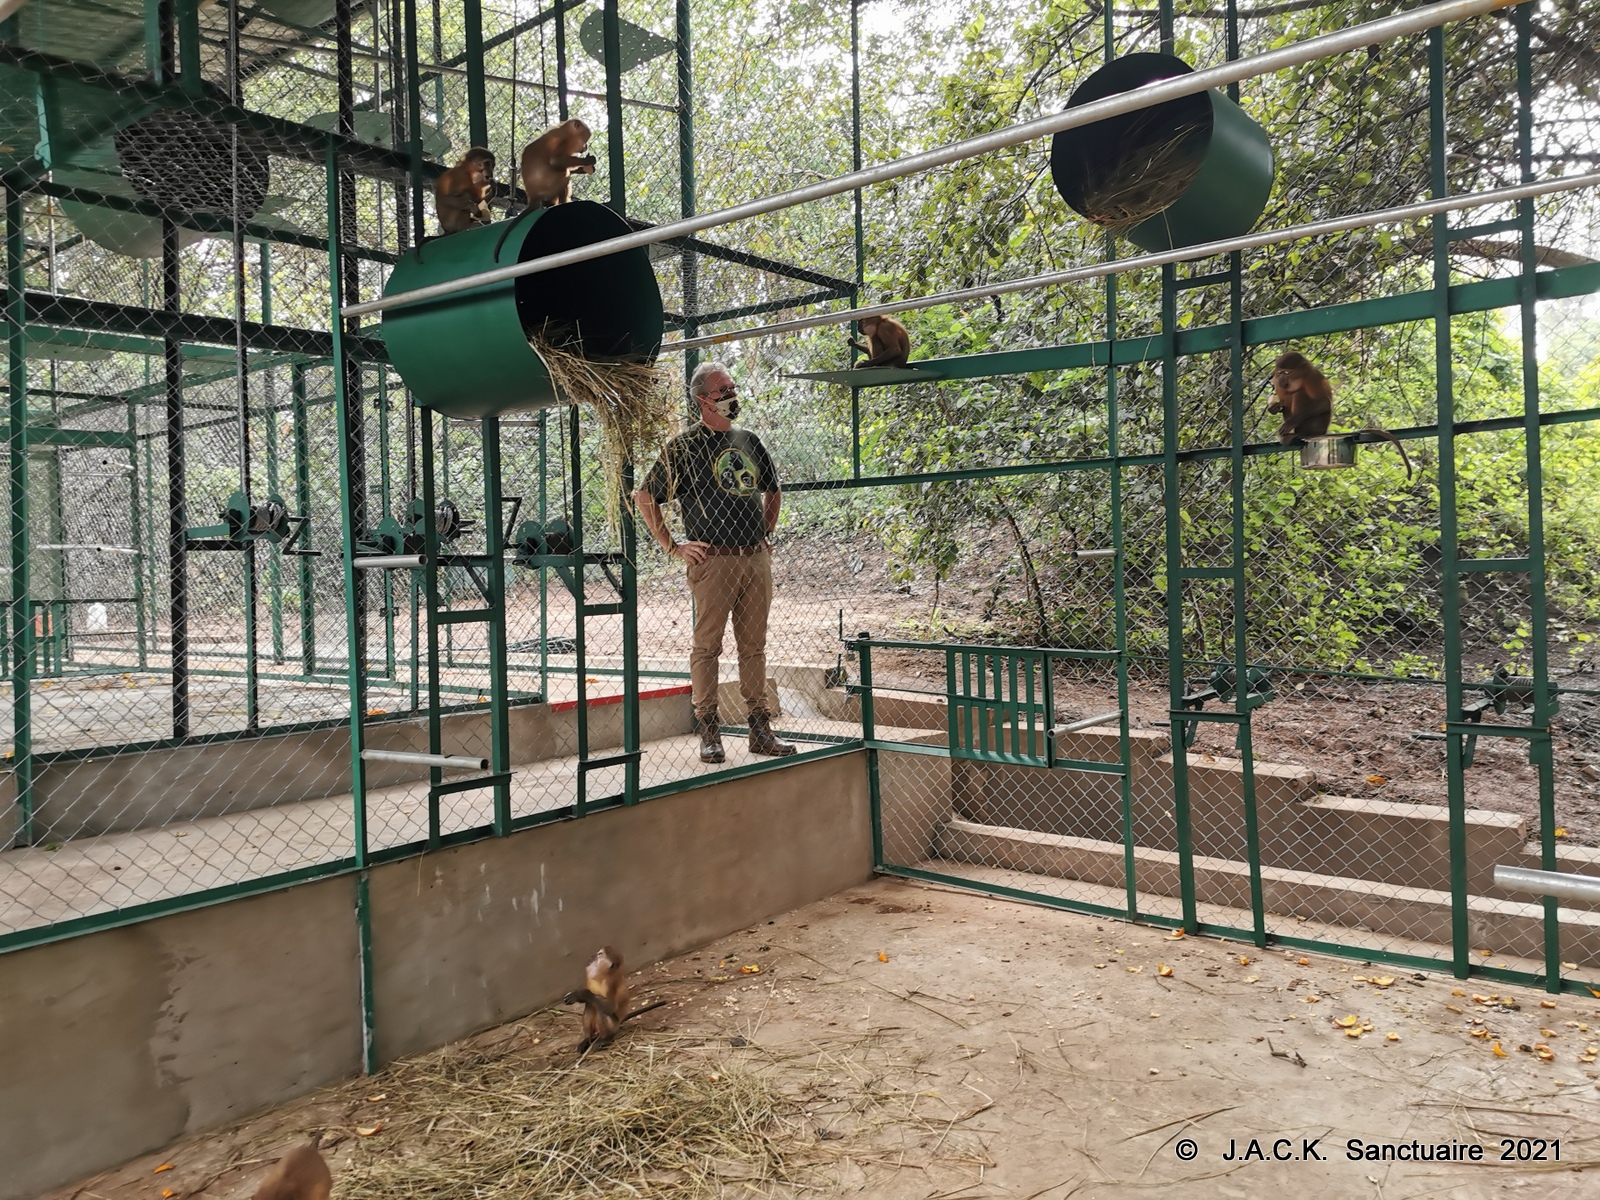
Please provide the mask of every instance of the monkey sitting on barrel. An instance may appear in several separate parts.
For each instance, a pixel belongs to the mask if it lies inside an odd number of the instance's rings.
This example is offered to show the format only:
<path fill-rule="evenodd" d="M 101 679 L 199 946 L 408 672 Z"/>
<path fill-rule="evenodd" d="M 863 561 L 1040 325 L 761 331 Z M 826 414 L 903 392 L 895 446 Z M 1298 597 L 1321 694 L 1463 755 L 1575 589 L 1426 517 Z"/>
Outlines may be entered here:
<path fill-rule="evenodd" d="M 490 223 L 492 219 L 486 201 L 493 188 L 496 160 L 492 152 L 479 146 L 468 150 L 455 166 L 443 172 L 436 183 L 436 213 L 440 226 L 447 235 Z"/>
<path fill-rule="evenodd" d="M 530 143 L 522 152 L 520 168 L 528 209 L 560 205 L 571 202 L 572 178 L 573 173 L 594 174 L 596 166 L 596 156 L 584 154 L 592 136 L 590 128 L 580 119 L 572 118 L 557 125 Z"/>

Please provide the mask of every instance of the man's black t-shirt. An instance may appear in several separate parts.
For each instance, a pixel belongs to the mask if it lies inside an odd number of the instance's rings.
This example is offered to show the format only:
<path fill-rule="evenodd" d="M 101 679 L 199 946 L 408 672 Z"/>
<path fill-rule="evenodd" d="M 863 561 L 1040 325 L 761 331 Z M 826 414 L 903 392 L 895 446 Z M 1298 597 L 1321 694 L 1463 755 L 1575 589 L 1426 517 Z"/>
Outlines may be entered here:
<path fill-rule="evenodd" d="M 643 482 L 643 489 L 662 505 L 675 499 L 680 503 L 687 539 L 722 546 L 752 546 L 765 540 L 765 524 L 760 493 L 779 490 L 773 462 L 756 434 L 740 429 L 716 432 L 699 423 L 671 439 Z"/>

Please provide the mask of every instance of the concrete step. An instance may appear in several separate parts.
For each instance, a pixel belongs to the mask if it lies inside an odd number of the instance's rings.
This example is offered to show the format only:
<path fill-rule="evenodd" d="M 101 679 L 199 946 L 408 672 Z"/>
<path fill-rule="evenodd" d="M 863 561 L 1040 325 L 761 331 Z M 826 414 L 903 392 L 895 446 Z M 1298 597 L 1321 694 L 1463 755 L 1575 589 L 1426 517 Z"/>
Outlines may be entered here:
<path fill-rule="evenodd" d="M 1263 865 L 1261 872 L 1264 902 L 1267 912 L 1445 945 L 1452 942 L 1452 912 L 1449 891 Z M 1123 886 L 1124 847 L 1119 843 L 955 820 L 936 831 L 933 846 L 935 857 L 1118 887 Z M 1543 912 L 1540 904 L 1472 893 L 1469 897 L 1469 936 L 1473 945 L 1502 955 L 1541 959 L 1543 954 Z M 1244 862 L 1198 855 L 1193 859 L 1197 901 L 1250 910 L 1250 871 Z M 1562 959 L 1584 965 L 1600 965 L 1600 913 L 1563 907 L 1560 911 Z M 1177 853 L 1136 846 L 1135 873 L 1139 892 L 1167 896 L 1180 895 Z"/>

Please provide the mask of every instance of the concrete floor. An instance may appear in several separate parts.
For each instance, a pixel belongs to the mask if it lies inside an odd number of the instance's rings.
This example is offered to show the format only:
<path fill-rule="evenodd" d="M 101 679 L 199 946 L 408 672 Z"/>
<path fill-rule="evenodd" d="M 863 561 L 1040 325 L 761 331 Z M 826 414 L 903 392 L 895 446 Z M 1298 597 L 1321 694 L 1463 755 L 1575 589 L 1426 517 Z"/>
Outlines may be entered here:
<path fill-rule="evenodd" d="M 285 804 L 149 829 L 0 852 L 0 934 L 309 867 L 351 855 L 354 835 L 353 798 L 348 793 L 312 802 Z M 427 783 L 369 791 L 367 810 L 370 849 L 376 850 L 424 840 L 428 832 Z M 742 738 L 726 737 L 727 761 L 720 769 L 699 763 L 697 739 L 687 735 L 645 743 L 640 770 L 641 787 L 652 787 L 766 760 L 750 755 Z M 514 767 L 511 802 L 514 816 L 526 816 L 571 804 L 575 796 L 578 758 L 573 756 L 528 762 Z M 492 793 L 486 790 L 449 794 L 441 799 L 441 832 L 445 834 L 492 823 Z M 595 799 L 621 792 L 624 774 L 620 767 L 590 772 L 587 795 Z M 858 737 L 859 724 L 807 719 L 807 732 Z"/>
<path fill-rule="evenodd" d="M 1328 958 L 1221 943 L 885 878 L 640 972 L 641 991 L 673 1002 L 639 1019 L 607 1054 L 661 1056 L 665 1071 L 691 1042 L 704 1057 L 799 1082 L 800 1119 L 828 1132 L 828 1184 L 809 1195 L 864 1195 L 892 1200 L 1065 1200 L 1066 1196 L 1296 1196 L 1296 1200 L 1594 1194 L 1580 1171 L 1600 1165 L 1595 1066 L 1581 1060 L 1600 1042 L 1600 1002 Z M 397 1084 L 381 1076 L 331 1089 L 216 1133 L 187 1140 L 45 1200 L 142 1200 L 159 1195 L 246 1200 L 267 1164 L 311 1129 L 322 1129 L 335 1172 L 354 1155 L 386 1152 L 383 1129 L 366 1138 Z M 579 1031 L 572 1013 L 545 1011 L 471 1040 L 540 1069 L 567 1069 Z M 1349 1139 L 1380 1145 L 1443 1142 L 1484 1148 L 1481 1163 L 1350 1160 Z M 1545 1162 L 1501 1160 L 1503 1139 L 1545 1139 Z M 749 1195 L 734 1173 L 724 1192 Z M 731 964 L 760 966 L 757 976 L 731 971 Z M 1549 1062 L 1519 1047 L 1548 1046 Z"/>

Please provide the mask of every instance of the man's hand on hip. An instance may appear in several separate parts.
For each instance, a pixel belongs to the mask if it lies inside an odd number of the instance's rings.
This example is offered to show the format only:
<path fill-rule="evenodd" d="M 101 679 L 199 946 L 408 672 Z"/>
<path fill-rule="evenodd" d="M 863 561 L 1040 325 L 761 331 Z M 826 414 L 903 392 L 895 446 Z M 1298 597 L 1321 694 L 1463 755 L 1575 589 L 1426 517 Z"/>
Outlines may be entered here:
<path fill-rule="evenodd" d="M 671 556 L 680 558 L 690 565 L 696 565 L 705 561 L 709 556 L 710 544 L 702 541 L 686 541 L 675 543 L 669 552 Z"/>

